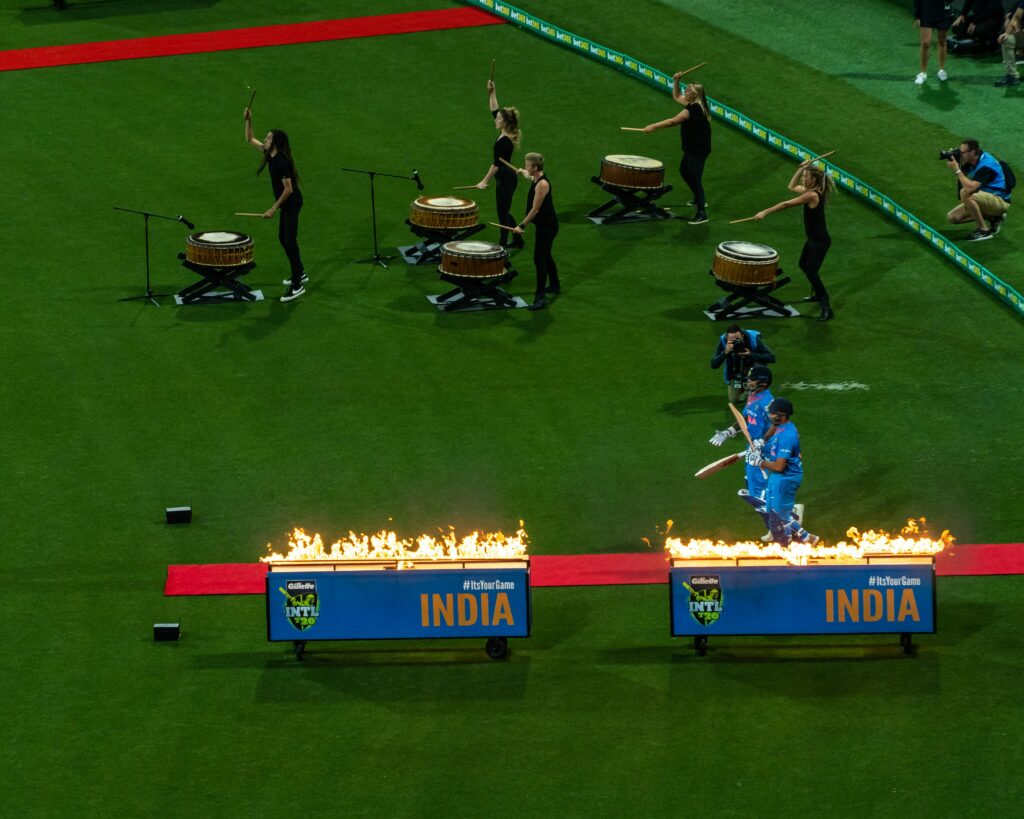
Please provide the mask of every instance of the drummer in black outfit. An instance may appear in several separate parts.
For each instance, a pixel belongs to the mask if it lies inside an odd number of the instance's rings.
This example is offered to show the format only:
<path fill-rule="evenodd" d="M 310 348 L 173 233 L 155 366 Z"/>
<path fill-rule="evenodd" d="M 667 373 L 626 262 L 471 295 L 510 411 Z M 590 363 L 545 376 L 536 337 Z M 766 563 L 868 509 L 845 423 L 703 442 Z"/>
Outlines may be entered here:
<path fill-rule="evenodd" d="M 495 178 L 496 190 L 497 222 L 505 226 L 513 224 L 511 208 L 517 184 L 517 175 L 512 169 L 502 163 L 502 159 L 510 163 L 514 151 L 520 140 L 519 117 L 517 109 L 510 107 L 502 108 L 498 105 L 494 82 L 489 79 L 487 86 L 489 97 L 489 106 L 496 127 L 501 132 L 493 144 L 492 163 L 483 179 L 475 186 L 479 189 L 486 189 L 491 179 Z M 499 239 L 501 246 L 508 247 L 508 231 L 501 229 Z M 521 248 L 525 246 L 522 236 L 515 236 L 511 246 Z"/>
<path fill-rule="evenodd" d="M 820 277 L 819 271 L 831 245 L 831 239 L 827 229 L 825 208 L 834 186 L 832 179 L 819 167 L 805 163 L 799 166 L 788 184 L 790 190 L 799 193 L 797 197 L 779 203 L 756 214 L 753 218 L 759 220 L 774 212 L 802 205 L 806 241 L 798 264 L 811 285 L 812 293 L 803 300 L 807 302 L 819 302 L 821 309 L 819 321 L 827 321 L 834 317 L 828 294 Z"/>
<path fill-rule="evenodd" d="M 679 104 L 684 106 L 683 110 L 671 118 L 646 126 L 643 130 L 648 133 L 679 124 L 683 154 L 679 168 L 680 175 L 692 191 L 694 198 L 690 204 L 696 206 L 697 212 L 688 222 L 695 225 L 707 222 L 705 192 L 701 181 L 706 161 L 711 152 L 711 137 L 710 116 L 703 84 L 694 82 L 689 83 L 684 92 L 680 93 L 680 79 L 682 72 L 677 72 L 673 77 L 673 97 Z"/>
<path fill-rule="evenodd" d="M 534 261 L 537 277 L 534 302 L 527 309 L 536 310 L 545 308 L 548 304 L 546 295 L 560 293 L 560 284 L 556 264 L 552 256 L 552 249 L 559 227 L 557 215 L 554 208 L 550 182 L 544 171 L 544 157 L 538 153 L 528 153 L 525 157 L 526 168 L 519 172 L 532 181 L 527 200 L 528 212 L 520 224 L 515 227 L 515 233 L 521 236 L 526 226 L 532 223 L 537 227 L 534 242 Z"/>
<path fill-rule="evenodd" d="M 283 130 L 270 130 L 262 142 L 254 137 L 251 119 L 251 111 L 247 108 L 244 113 L 246 141 L 264 154 L 256 174 L 259 175 L 265 167 L 269 167 L 275 201 L 272 207 L 263 214 L 264 218 L 269 219 L 279 212 L 279 240 L 290 263 L 291 276 L 282 283 L 288 284 L 288 290 L 281 298 L 281 302 L 289 302 L 304 294 L 308 277 L 305 273 L 297 240 L 299 213 L 304 202 L 299 186 L 299 177 L 292 158 L 288 136 Z"/>

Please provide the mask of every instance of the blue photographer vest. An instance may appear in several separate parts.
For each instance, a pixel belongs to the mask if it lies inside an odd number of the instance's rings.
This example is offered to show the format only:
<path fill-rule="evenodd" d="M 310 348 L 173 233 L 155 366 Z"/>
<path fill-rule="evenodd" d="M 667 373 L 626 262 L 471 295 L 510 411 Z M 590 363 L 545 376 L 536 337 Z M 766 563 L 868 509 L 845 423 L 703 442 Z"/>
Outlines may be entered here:
<path fill-rule="evenodd" d="M 1006 188 L 1006 183 L 1005 176 L 1000 163 L 993 156 L 988 153 L 983 151 L 976 166 L 971 171 L 967 178 L 973 179 L 975 174 L 982 168 L 987 168 L 991 170 L 995 173 L 995 178 L 989 183 L 981 185 L 981 190 L 985 192 L 990 193 L 1005 199 L 1009 199 L 1009 193 Z"/>

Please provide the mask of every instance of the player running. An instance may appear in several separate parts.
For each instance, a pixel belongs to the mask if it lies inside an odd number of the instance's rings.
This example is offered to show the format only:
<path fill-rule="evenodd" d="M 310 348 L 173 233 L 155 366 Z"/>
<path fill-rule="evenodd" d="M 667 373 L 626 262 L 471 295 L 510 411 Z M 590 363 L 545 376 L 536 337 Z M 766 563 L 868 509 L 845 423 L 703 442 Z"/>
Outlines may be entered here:
<path fill-rule="evenodd" d="M 793 404 L 785 398 L 775 398 L 767 408 L 772 425 L 765 437 L 766 441 L 760 453 L 752 447 L 747 457 L 747 464 L 768 471 L 765 501 L 769 529 L 776 543 L 788 545 L 795 540 L 813 545 L 818 543 L 819 537 L 804 530 L 801 524 L 793 515 L 796 493 L 801 484 L 803 475 L 799 436 L 796 428 L 790 419 L 793 412 Z"/>

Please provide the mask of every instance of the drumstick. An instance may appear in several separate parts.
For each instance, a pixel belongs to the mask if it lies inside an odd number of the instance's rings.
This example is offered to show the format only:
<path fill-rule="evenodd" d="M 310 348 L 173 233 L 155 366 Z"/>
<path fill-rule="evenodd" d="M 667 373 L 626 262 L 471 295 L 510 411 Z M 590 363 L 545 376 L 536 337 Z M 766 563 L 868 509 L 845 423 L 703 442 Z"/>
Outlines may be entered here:
<path fill-rule="evenodd" d="M 256 90 L 257 89 L 253 88 L 251 97 L 247 106 L 246 109 L 251 111 L 251 108 L 256 94 Z"/>
<path fill-rule="evenodd" d="M 627 131 L 642 132 L 646 129 L 640 128 L 620 126 L 620 130 Z"/>
<path fill-rule="evenodd" d="M 500 156 L 498 160 L 514 171 L 518 174 L 521 170 L 511 163 L 510 163 Z"/>
<path fill-rule="evenodd" d="M 755 217 L 751 217 L 734 220 L 730 220 L 729 224 L 734 224 L 746 222 L 756 220 L 756 215 Z"/>
<path fill-rule="evenodd" d="M 808 165 L 823 158 L 830 156 L 836 152 L 832 150 L 804 161 L 800 164 L 804 165 Z"/>
<path fill-rule="evenodd" d="M 237 212 L 233 215 L 248 217 L 258 217 L 262 218 L 265 214 L 261 213 Z"/>
<path fill-rule="evenodd" d="M 708 63 L 705 61 L 690 68 L 684 71 L 680 72 L 679 76 L 685 75 L 702 67 Z"/>
<path fill-rule="evenodd" d="M 474 189 L 478 186 L 474 185 L 468 185 L 464 186 L 453 186 L 453 189 L 458 190 L 465 190 Z"/>
<path fill-rule="evenodd" d="M 489 82 L 493 82 L 495 70 L 495 66 L 496 60 L 492 59 L 489 76 Z"/>
<path fill-rule="evenodd" d="M 498 223 L 493 222 L 489 222 L 488 225 L 496 226 L 502 229 L 512 231 L 516 230 L 516 228 L 505 225 Z"/>

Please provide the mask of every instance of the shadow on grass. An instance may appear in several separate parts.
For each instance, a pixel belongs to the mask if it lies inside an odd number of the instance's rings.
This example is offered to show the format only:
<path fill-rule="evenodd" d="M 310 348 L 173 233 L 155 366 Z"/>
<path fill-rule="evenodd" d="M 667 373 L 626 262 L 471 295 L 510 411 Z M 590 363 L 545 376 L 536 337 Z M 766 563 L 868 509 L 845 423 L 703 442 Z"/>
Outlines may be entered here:
<path fill-rule="evenodd" d="M 510 654 L 507 660 L 495 661 L 485 656 L 482 638 L 478 647 L 470 641 L 461 641 L 465 647 L 415 648 L 397 647 L 393 649 L 340 647 L 336 644 L 309 644 L 303 662 L 297 661 L 289 654 L 268 660 L 265 655 L 259 665 L 263 666 L 256 693 L 255 701 L 285 704 L 323 701 L 325 697 L 346 701 L 357 700 L 406 708 L 411 703 L 431 703 L 453 705 L 470 702 L 513 701 L 523 700 L 530 668 L 530 657 L 516 654 L 517 640 L 510 641 Z"/>
<path fill-rule="evenodd" d="M 721 410 L 726 396 L 706 395 L 693 396 L 666 403 L 661 408 L 662 413 L 674 416 L 683 416 L 691 414 L 705 414 Z"/>
<path fill-rule="evenodd" d="M 55 23 L 65 23 L 70 20 L 90 20 L 117 17 L 124 17 L 157 12 L 187 11 L 215 6 L 220 0 L 68 0 L 66 9 L 58 12 L 48 3 L 27 8 L 18 14 L 16 19 L 24 25 L 31 25 Z"/>
<path fill-rule="evenodd" d="M 233 336 L 240 332 L 242 336 L 251 341 L 257 341 L 267 337 L 275 332 L 289 320 L 296 309 L 301 309 L 301 299 L 296 303 L 283 303 L 275 296 L 265 297 L 263 302 L 233 303 L 229 302 L 180 306 L 177 318 L 181 322 L 189 324 L 220 323 L 228 322 L 230 326 L 225 334 Z"/>

